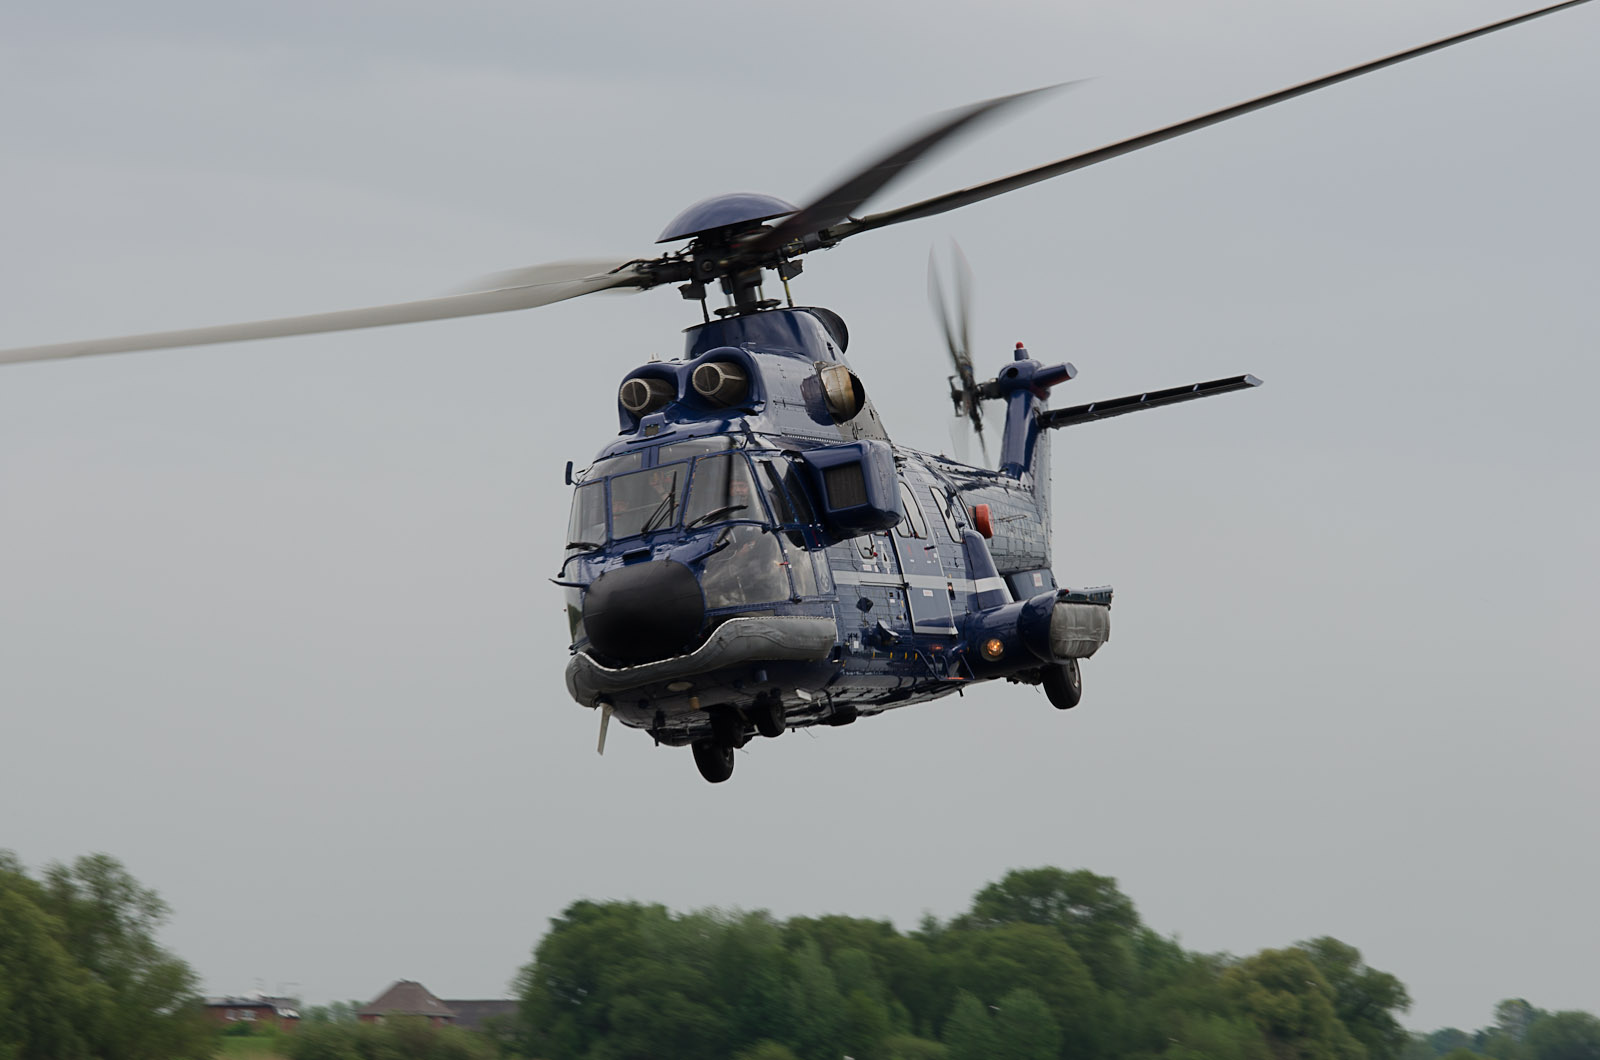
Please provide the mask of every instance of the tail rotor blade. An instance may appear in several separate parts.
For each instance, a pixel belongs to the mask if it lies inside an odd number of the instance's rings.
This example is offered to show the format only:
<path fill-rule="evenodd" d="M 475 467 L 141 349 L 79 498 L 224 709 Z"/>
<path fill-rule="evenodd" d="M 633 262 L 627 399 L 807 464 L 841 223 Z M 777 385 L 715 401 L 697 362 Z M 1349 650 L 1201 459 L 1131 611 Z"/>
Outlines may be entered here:
<path fill-rule="evenodd" d="M 972 270 L 958 244 L 952 241 L 951 268 L 953 290 L 950 299 L 946 299 L 936 251 L 930 249 L 929 266 L 929 295 L 947 345 L 956 374 L 950 378 L 952 400 L 958 417 L 965 418 L 972 432 L 977 436 L 986 467 L 989 461 L 987 442 L 983 430 L 980 389 L 975 376 L 970 350 L 972 293 L 973 289 Z M 966 454 L 971 450 L 963 441 L 960 449 L 962 462 L 968 462 Z"/>
<path fill-rule="evenodd" d="M 959 244 L 953 239 L 951 242 L 955 290 L 958 309 L 960 345 L 970 375 L 971 369 L 971 339 L 970 332 L 971 310 L 973 298 L 973 274 L 969 263 Z"/>

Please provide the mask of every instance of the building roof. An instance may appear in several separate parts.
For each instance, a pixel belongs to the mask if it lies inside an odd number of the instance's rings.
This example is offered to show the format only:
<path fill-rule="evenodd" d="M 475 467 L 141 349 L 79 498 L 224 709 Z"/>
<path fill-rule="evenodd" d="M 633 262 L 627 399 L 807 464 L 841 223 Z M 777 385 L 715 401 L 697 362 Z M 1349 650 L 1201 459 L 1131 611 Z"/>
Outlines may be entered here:
<path fill-rule="evenodd" d="M 418 982 L 407 980 L 398 980 L 372 1002 L 358 1011 L 357 1016 L 379 1016 L 394 1013 L 455 1019 L 456 1013 Z"/>

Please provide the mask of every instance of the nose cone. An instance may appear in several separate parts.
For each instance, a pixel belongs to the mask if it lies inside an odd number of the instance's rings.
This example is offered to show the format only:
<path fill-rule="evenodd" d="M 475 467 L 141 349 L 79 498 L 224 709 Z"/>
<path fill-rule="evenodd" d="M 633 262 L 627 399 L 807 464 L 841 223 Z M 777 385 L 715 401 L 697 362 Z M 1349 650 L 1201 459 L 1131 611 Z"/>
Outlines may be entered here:
<path fill-rule="evenodd" d="M 592 647 L 597 653 L 628 663 L 641 663 L 665 658 L 681 653 L 699 634 L 704 617 L 704 600 L 699 584 L 687 566 L 674 560 L 641 562 L 605 572 L 588 587 L 584 603 L 584 625 Z"/>

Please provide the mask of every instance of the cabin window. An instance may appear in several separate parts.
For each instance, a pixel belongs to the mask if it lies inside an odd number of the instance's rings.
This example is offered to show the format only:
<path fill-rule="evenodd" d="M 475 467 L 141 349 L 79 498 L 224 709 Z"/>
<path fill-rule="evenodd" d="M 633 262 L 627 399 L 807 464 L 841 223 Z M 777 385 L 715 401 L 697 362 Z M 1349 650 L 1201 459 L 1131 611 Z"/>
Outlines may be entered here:
<path fill-rule="evenodd" d="M 901 482 L 900 489 L 903 511 L 903 519 L 895 526 L 895 532 L 903 538 L 928 538 L 927 527 L 911 489 L 906 483 Z"/>
<path fill-rule="evenodd" d="M 935 487 L 931 490 L 936 506 L 939 510 L 951 539 L 959 543 L 962 539 L 961 531 L 956 522 L 949 499 L 941 489 Z"/>
<path fill-rule="evenodd" d="M 692 487 L 684 513 L 686 529 L 736 520 L 767 522 L 748 461 L 736 453 L 722 456 L 702 457 L 696 461 Z"/>
<path fill-rule="evenodd" d="M 611 521 L 613 539 L 619 539 L 662 529 L 674 525 L 681 510 L 687 464 L 678 464 L 617 476 L 610 479 Z"/>
<path fill-rule="evenodd" d="M 587 550 L 603 546 L 606 538 L 605 489 L 603 482 L 593 482 L 579 487 L 575 490 L 566 548 L 570 550 Z"/>
<path fill-rule="evenodd" d="M 790 592 L 789 581 L 785 572 L 784 559 L 776 535 L 761 527 L 746 524 L 727 527 L 719 537 L 719 548 L 706 558 L 701 583 L 707 609 L 745 606 L 788 599 Z"/>

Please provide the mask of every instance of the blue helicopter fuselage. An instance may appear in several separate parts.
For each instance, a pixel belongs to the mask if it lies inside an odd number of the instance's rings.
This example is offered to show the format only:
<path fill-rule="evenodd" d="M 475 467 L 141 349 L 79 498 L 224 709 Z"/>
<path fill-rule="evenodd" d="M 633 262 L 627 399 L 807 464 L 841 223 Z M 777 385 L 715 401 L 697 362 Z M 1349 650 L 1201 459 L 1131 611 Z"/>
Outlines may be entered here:
<path fill-rule="evenodd" d="M 998 676 L 1037 683 L 1043 670 L 1092 653 L 1108 636 L 1109 589 L 1072 593 L 1058 589 L 1049 558 L 1049 443 L 1036 419 L 1049 385 L 1072 377 L 1070 366 L 1042 366 L 1022 350 L 995 382 L 1008 410 L 999 470 L 993 471 L 894 446 L 843 353 L 847 338 L 842 321 L 827 310 L 791 307 L 711 321 L 690 330 L 683 360 L 648 364 L 625 376 L 618 406 L 622 432 L 577 480 L 568 552 L 557 580 L 566 590 L 573 640 L 566 681 L 574 698 L 670 744 L 733 740 L 810 724 L 843 724 L 890 708 L 930 700 Z"/>

